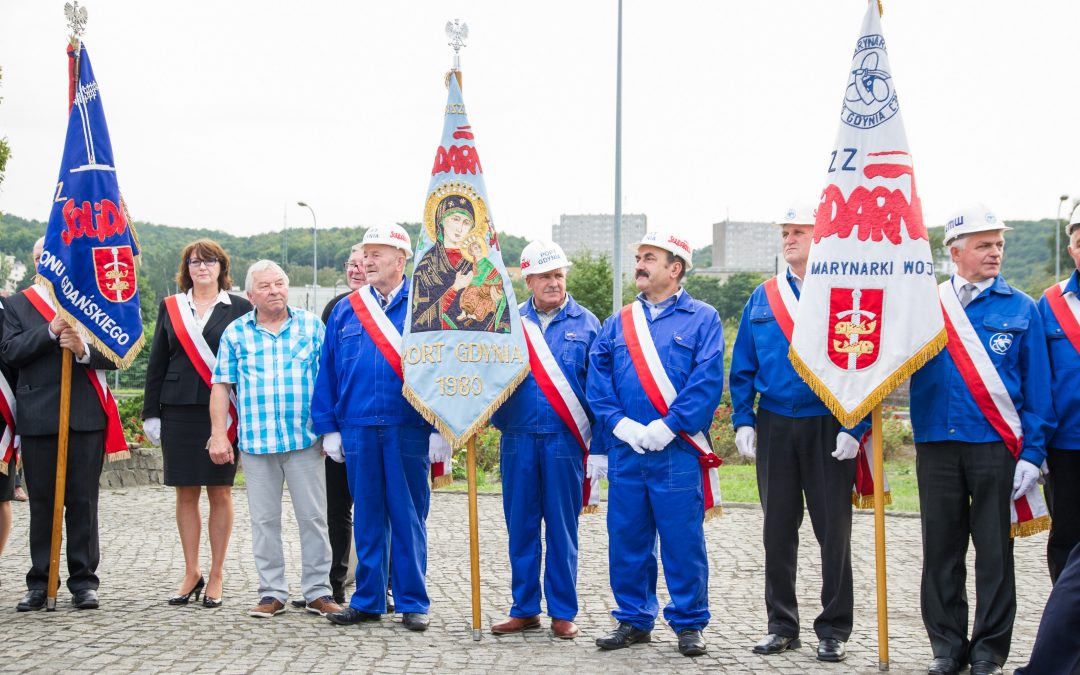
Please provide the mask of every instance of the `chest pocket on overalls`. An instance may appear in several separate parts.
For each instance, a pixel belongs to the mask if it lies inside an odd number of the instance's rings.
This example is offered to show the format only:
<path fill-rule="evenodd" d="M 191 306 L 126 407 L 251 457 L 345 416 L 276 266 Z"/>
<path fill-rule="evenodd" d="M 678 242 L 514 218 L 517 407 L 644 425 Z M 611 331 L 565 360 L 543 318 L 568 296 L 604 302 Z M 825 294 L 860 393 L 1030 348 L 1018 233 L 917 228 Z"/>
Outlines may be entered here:
<path fill-rule="evenodd" d="M 340 337 L 339 346 L 339 351 L 343 361 L 355 359 L 360 356 L 361 348 L 361 341 L 364 331 L 363 326 L 358 323 L 345 325 L 339 332 Z"/>
<path fill-rule="evenodd" d="M 689 374 L 692 369 L 694 356 L 696 349 L 696 338 L 693 334 L 675 333 L 672 339 L 672 343 L 669 354 L 670 364 L 674 369 L 684 373 Z"/>
<path fill-rule="evenodd" d="M 1022 339 L 1029 326 L 1029 320 L 1027 316 L 1021 315 L 987 314 L 983 320 L 983 330 L 989 334 L 987 344 L 987 351 L 996 366 L 1003 363 L 1013 363 L 1017 361 Z"/>
<path fill-rule="evenodd" d="M 560 346 L 560 359 L 565 363 L 581 368 L 585 367 L 587 356 L 588 344 L 584 338 L 573 333 L 566 333 L 563 337 L 562 343 Z"/>

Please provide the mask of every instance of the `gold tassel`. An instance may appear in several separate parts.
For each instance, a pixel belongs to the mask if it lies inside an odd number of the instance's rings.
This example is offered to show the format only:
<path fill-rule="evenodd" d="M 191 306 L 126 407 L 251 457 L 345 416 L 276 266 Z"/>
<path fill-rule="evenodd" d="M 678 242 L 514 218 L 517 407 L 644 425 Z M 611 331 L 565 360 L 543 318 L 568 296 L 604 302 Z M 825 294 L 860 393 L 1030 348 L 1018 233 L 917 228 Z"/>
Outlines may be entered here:
<path fill-rule="evenodd" d="M 452 484 L 454 480 L 452 475 L 443 475 L 432 478 L 432 489 L 438 489 Z"/>
<path fill-rule="evenodd" d="M 879 12 L 879 18 L 883 16 L 883 5 L 882 0 L 877 0 L 877 5 Z"/>
<path fill-rule="evenodd" d="M 111 453 L 106 453 L 106 456 L 110 462 L 114 462 L 118 461 L 127 460 L 131 458 L 131 454 L 130 450 L 124 450 L 119 452 Z"/>
<path fill-rule="evenodd" d="M 947 339 L 947 332 L 943 329 L 917 352 L 900 366 L 877 387 L 864 398 L 863 402 L 852 411 L 847 411 L 828 388 L 804 362 L 795 350 L 793 346 L 789 348 L 789 359 L 796 371 L 808 386 L 820 399 L 844 427 L 854 427 L 861 422 L 863 418 L 889 394 L 945 347 Z"/>
<path fill-rule="evenodd" d="M 0 463 L 0 474 L 5 476 L 9 475 L 9 466 L 7 462 L 2 462 L 4 463 Z"/>
<path fill-rule="evenodd" d="M 598 513 L 599 509 L 599 505 L 587 505 L 582 508 L 581 514 L 586 515 Z"/>
<path fill-rule="evenodd" d="M 705 511 L 704 518 L 704 522 L 708 522 L 714 518 L 723 517 L 723 510 L 721 505 L 717 505 Z"/>
<path fill-rule="evenodd" d="M 1050 529 L 1051 525 L 1051 519 L 1047 514 L 1023 523 L 1015 523 L 1011 525 L 1010 537 L 1014 538 L 1031 536 Z"/>
<path fill-rule="evenodd" d="M 493 400 L 467 429 L 459 436 L 437 415 L 427 405 L 411 388 L 407 383 L 403 384 L 403 395 L 426 421 L 435 426 L 453 448 L 460 448 L 465 446 L 468 440 L 481 431 L 487 424 L 492 414 L 512 395 L 515 390 L 530 372 L 526 364 L 514 377 L 500 395 Z"/>
<path fill-rule="evenodd" d="M 855 508 L 862 509 L 873 509 L 875 504 L 874 495 L 872 494 L 862 495 L 852 492 L 852 504 Z M 892 504 L 891 492 L 885 491 L 883 498 L 884 503 L 886 506 Z"/>

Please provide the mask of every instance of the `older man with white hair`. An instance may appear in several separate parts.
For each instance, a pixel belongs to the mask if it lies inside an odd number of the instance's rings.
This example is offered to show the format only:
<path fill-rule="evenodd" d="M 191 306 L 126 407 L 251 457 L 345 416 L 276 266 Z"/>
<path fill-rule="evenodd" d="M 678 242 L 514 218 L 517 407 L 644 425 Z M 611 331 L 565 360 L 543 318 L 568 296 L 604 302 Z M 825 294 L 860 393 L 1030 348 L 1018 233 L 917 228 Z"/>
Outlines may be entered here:
<path fill-rule="evenodd" d="M 327 530 L 325 474 L 320 440 L 312 427 L 310 406 L 325 330 L 318 316 L 288 304 L 289 280 L 284 271 L 273 261 L 261 260 L 250 265 L 244 286 L 255 310 L 236 319 L 222 334 L 212 384 L 210 407 L 212 429 L 208 446 L 212 461 L 219 463 L 233 462 L 232 445 L 227 438 L 230 390 L 235 387 L 238 417 L 238 444 L 243 460 L 252 530 L 252 547 L 259 578 L 260 602 L 247 613 L 255 617 L 271 617 L 285 610 L 288 594 L 281 528 L 282 489 L 287 483 L 301 538 L 302 570 L 301 587 L 308 611 L 323 615 L 341 610 L 333 600 L 329 580 L 331 553 Z"/>

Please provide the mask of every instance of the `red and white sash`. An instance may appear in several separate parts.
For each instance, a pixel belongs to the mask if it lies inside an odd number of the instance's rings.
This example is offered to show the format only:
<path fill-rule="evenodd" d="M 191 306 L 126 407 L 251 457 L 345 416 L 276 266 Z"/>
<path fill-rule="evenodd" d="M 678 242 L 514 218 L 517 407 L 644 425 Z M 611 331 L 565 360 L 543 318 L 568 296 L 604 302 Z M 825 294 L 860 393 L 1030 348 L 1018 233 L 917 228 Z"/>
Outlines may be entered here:
<path fill-rule="evenodd" d="M 790 344 L 794 327 L 794 319 L 798 311 L 798 301 L 787 280 L 785 272 L 767 280 L 764 286 L 767 300 L 777 322 L 786 339 Z"/>
<path fill-rule="evenodd" d="M 104 442 L 106 457 L 111 461 L 130 458 L 130 454 L 124 434 L 116 402 L 107 383 L 104 371 L 83 368 L 106 415 L 106 426 L 104 432 Z M 23 291 L 28 300 L 47 322 L 51 322 L 56 316 L 56 312 L 47 293 L 36 284 Z"/>
<path fill-rule="evenodd" d="M 1067 279 L 1048 288 L 1044 293 L 1052 312 L 1074 349 L 1080 352 L 1080 301 L 1075 294 L 1071 293 L 1066 294 L 1065 288 L 1069 280 Z"/>
<path fill-rule="evenodd" d="M 583 451 L 586 466 L 592 437 L 592 432 L 586 411 L 554 357 L 538 325 L 523 312 L 526 305 L 522 305 L 521 318 L 529 353 L 529 359 L 531 372 L 538 386 L 552 408 L 567 427 Z M 585 478 L 583 482 L 583 512 L 590 513 L 597 511 L 599 506 L 599 474 L 592 479 Z"/>
<path fill-rule="evenodd" d="M 403 380 L 403 374 L 401 357 L 402 341 L 401 334 L 372 295 L 371 285 L 365 285 L 347 296 L 356 316 L 365 330 L 371 337 L 375 345 L 398 376 Z M 453 482 L 452 469 L 452 457 L 444 461 L 431 463 L 431 479 L 433 487 L 437 488 Z"/>
<path fill-rule="evenodd" d="M 0 420 L 3 424 L 3 431 L 0 435 L 0 454 L 2 458 L 0 462 L 0 474 L 7 475 L 9 463 L 18 449 L 16 442 L 17 434 L 15 426 L 15 419 L 16 403 L 14 394 L 6 378 L 0 373 Z"/>
<path fill-rule="evenodd" d="M 187 306 L 187 294 L 179 293 L 165 298 L 164 302 L 170 322 L 184 351 L 197 372 L 208 388 L 212 388 L 211 377 L 217 362 L 216 354 L 212 351 L 196 322 L 192 313 Z M 230 388 L 227 432 L 229 441 L 235 445 L 237 441 L 237 422 L 238 418 L 235 389 Z"/>
<path fill-rule="evenodd" d="M 983 415 L 1002 439 L 1014 459 L 1018 459 L 1023 446 L 1023 431 L 1020 416 L 998 372 L 960 302 L 950 279 L 939 285 L 939 293 L 948 339 L 948 352 Z M 1011 511 L 1013 536 L 1027 536 L 1049 528 L 1050 520 L 1041 490 L 1037 482 L 1027 493 L 1014 501 Z"/>
<path fill-rule="evenodd" d="M 635 301 L 621 309 L 621 323 L 625 340 L 639 379 L 649 400 L 660 415 L 667 415 L 670 406 L 676 399 L 677 393 L 664 368 L 651 336 L 641 303 Z M 717 469 L 723 462 L 713 451 L 706 436 L 700 431 L 692 435 L 680 430 L 677 434 L 697 451 L 702 473 L 705 519 L 722 514 L 721 497 Z"/>

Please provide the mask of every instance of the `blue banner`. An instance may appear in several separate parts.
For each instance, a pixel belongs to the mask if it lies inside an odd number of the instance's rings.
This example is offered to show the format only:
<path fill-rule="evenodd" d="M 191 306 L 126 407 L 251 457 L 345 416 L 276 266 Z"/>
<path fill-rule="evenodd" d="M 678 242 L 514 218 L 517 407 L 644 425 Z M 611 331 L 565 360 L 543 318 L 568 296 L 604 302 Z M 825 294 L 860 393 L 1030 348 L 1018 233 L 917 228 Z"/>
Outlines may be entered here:
<path fill-rule="evenodd" d="M 136 274 L 139 246 L 119 191 L 111 144 L 99 88 L 85 47 L 80 44 L 68 48 L 70 82 L 69 99 L 69 120 L 62 161 L 38 270 L 38 279 L 49 291 L 61 316 L 71 325 L 82 328 L 92 344 L 120 367 L 128 366 L 138 353 L 144 341 Z"/>
<path fill-rule="evenodd" d="M 449 91 L 442 137 L 431 173 L 421 234 L 415 251 L 409 312 L 403 334 L 402 357 L 405 397 L 458 448 L 486 423 L 492 413 L 506 400 L 528 372 L 528 354 L 512 285 L 504 264 L 487 199 L 481 162 L 462 99 L 459 70 L 448 78 Z"/>

